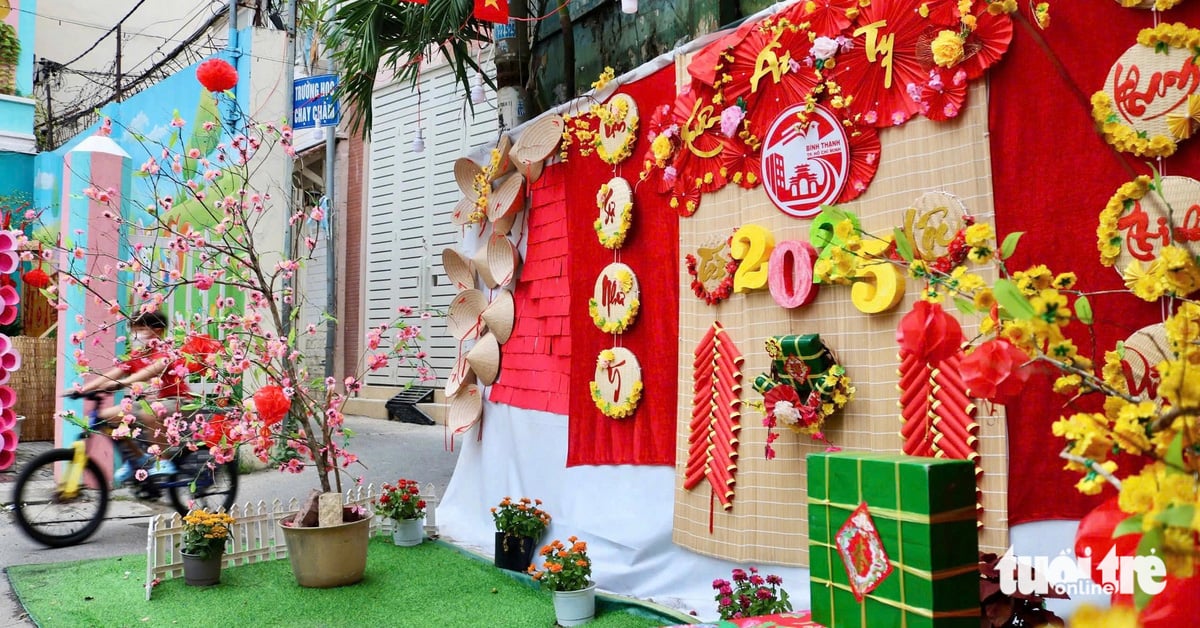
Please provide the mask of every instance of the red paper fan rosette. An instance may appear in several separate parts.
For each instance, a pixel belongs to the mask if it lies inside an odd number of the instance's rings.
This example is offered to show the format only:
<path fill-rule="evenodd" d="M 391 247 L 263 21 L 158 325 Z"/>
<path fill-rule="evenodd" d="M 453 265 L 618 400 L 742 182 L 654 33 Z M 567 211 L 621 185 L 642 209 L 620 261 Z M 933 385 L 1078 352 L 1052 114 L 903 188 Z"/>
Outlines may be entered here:
<path fill-rule="evenodd" d="M 727 183 L 720 173 L 720 156 L 725 147 L 720 128 L 720 111 L 712 101 L 713 90 L 693 81 L 691 88 L 677 96 L 674 111 L 674 119 L 679 122 L 681 145 L 672 164 L 676 174 L 675 189 L 687 190 L 698 185 L 700 192 L 710 192 L 718 190 Z"/>
<path fill-rule="evenodd" d="M 865 191 L 876 174 L 881 156 L 881 143 L 875 128 L 865 124 L 844 125 L 849 144 L 849 167 L 846 182 L 836 202 L 840 204 L 854 200 Z"/>
<path fill-rule="evenodd" d="M 918 87 L 917 95 L 920 112 L 926 118 L 936 121 L 944 121 L 958 116 L 964 107 L 967 98 L 968 78 L 967 72 L 960 66 L 951 69 L 939 68 L 930 71 L 929 79 Z"/>
<path fill-rule="evenodd" d="M 865 31 L 853 38 L 853 48 L 838 55 L 834 79 L 843 89 L 845 93 L 854 95 L 850 111 L 862 115 L 862 121 L 877 128 L 901 125 L 920 110 L 908 93 L 908 84 L 922 84 L 928 75 L 918 55 L 918 43 L 923 33 L 933 25 L 919 14 L 916 3 L 899 0 L 876 0 L 862 9 L 857 24 L 864 25 L 883 23 L 877 29 Z M 890 80 L 885 65 L 884 51 L 876 48 L 885 37 L 893 37 Z M 868 41 L 876 45 L 869 48 Z"/>
<path fill-rule="evenodd" d="M 797 2 L 779 15 L 796 24 L 808 22 L 811 30 L 818 36 L 836 37 L 851 25 L 853 18 L 847 13 L 858 7 L 858 0 L 811 0 Z"/>
<path fill-rule="evenodd" d="M 761 139 L 781 112 L 804 101 L 821 79 L 821 75 L 809 58 L 812 46 L 807 32 L 785 20 L 764 20 L 760 27 L 749 32 L 730 52 L 733 58 L 726 66 L 720 76 L 722 108 L 744 101 L 746 113 L 745 126 L 752 135 Z M 777 83 L 773 71 L 763 74 L 754 82 L 753 77 L 771 64 L 778 64 L 780 70 Z M 760 55 L 766 55 L 765 60 L 760 62 Z"/>
<path fill-rule="evenodd" d="M 746 189 L 753 189 L 761 184 L 761 150 L 750 146 L 740 138 L 731 138 L 725 144 L 725 148 L 721 155 L 721 166 L 724 171 L 726 179 Z"/>
<path fill-rule="evenodd" d="M 739 28 L 709 44 L 693 56 L 687 67 L 688 73 L 692 78 L 710 87 L 715 87 L 717 77 L 721 72 L 725 62 L 722 57 L 725 52 L 735 46 L 753 30 L 758 27 L 759 22 L 745 22 Z"/>
<path fill-rule="evenodd" d="M 675 121 L 672 114 L 672 103 L 658 105 L 652 108 L 646 127 L 646 147 L 641 159 L 642 169 L 639 175 L 639 180 L 650 184 L 657 193 L 664 194 L 668 193 L 673 189 L 675 178 L 666 176 L 666 168 L 671 166 L 675 155 L 679 149 L 679 126 Z M 664 133 L 668 134 L 672 148 L 665 164 L 660 168 L 654 153 L 654 142 Z"/>
<path fill-rule="evenodd" d="M 684 186 L 677 181 L 676 186 L 672 192 L 672 197 L 670 202 L 671 206 L 677 210 L 680 216 L 686 217 L 690 217 L 698 210 L 701 199 L 701 191 L 692 185 Z"/>
<path fill-rule="evenodd" d="M 1002 13 L 998 15 L 990 13 L 987 9 L 987 3 L 978 3 L 974 12 L 976 19 L 976 27 L 967 38 L 964 49 L 972 52 L 959 66 L 966 71 L 968 80 L 980 77 L 985 70 L 1001 58 L 1010 45 L 1013 33 L 1012 20 L 1008 14 Z"/>

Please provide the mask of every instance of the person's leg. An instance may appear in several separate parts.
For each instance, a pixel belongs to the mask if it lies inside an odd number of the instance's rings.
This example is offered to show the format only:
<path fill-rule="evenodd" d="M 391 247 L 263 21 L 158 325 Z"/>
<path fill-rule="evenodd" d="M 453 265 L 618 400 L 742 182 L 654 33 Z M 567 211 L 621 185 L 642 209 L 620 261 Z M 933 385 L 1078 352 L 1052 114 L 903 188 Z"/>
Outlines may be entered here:
<path fill-rule="evenodd" d="M 139 460 L 145 453 L 135 439 L 131 438 L 116 438 L 113 442 L 122 455 L 128 461 Z M 107 425 L 110 430 L 114 429 L 121 425 L 125 413 L 118 406 L 105 408 L 99 411 L 99 416 Z"/>

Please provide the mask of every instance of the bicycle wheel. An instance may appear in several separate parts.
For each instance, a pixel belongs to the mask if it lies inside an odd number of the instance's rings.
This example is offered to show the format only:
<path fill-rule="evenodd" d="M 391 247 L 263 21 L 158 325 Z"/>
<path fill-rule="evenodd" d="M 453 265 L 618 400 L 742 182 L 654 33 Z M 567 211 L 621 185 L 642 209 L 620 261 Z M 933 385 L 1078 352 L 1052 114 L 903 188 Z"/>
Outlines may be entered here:
<path fill-rule="evenodd" d="M 232 507 L 236 500 L 238 481 L 238 469 L 236 460 L 209 468 L 210 454 L 205 449 L 194 452 L 186 451 L 174 460 L 178 471 L 165 486 L 174 509 L 182 515 L 186 515 L 191 508 L 203 508 L 211 512 L 222 508 L 227 511 Z"/>
<path fill-rule="evenodd" d="M 13 499 L 13 512 L 20 528 L 34 540 L 51 547 L 64 547 L 79 544 L 92 535 L 100 526 L 106 513 L 109 500 L 109 484 L 97 463 L 89 457 L 82 474 L 78 493 L 72 497 L 64 496 L 54 474 L 56 464 L 63 463 L 63 474 L 74 457 L 74 451 L 70 449 L 56 449 L 37 456 L 20 472 L 15 483 Z"/>

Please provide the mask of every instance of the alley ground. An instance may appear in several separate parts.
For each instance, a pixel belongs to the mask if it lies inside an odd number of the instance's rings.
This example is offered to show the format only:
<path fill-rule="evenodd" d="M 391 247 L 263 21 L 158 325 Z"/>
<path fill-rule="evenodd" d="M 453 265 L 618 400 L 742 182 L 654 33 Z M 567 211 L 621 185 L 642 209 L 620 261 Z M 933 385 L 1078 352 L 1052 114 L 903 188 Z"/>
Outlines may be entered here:
<path fill-rule="evenodd" d="M 453 453 L 447 450 L 447 435 L 444 425 L 423 426 L 359 417 L 347 417 L 346 425 L 356 432 L 349 449 L 358 455 L 367 467 L 353 472 L 371 483 L 393 482 L 400 477 L 418 480 L 423 485 L 432 482 L 440 495 L 450 479 L 457 457 L 457 442 Z M 121 498 L 110 506 L 107 519 L 98 532 L 84 544 L 73 548 L 47 549 L 28 539 L 16 526 L 7 509 L 0 513 L 0 566 L 37 563 L 51 563 L 143 553 L 146 547 L 147 516 L 171 511 L 166 501 L 150 503 L 138 502 L 129 496 L 128 489 L 117 492 Z M 319 483 L 312 471 L 297 475 L 265 470 L 241 476 L 238 503 L 302 498 Z M 0 628 L 32 626 L 12 594 L 7 577 L 0 578 Z M 29 456 L 19 456 L 18 465 L 0 475 L 0 504 L 11 502 L 12 484 L 19 466 Z"/>

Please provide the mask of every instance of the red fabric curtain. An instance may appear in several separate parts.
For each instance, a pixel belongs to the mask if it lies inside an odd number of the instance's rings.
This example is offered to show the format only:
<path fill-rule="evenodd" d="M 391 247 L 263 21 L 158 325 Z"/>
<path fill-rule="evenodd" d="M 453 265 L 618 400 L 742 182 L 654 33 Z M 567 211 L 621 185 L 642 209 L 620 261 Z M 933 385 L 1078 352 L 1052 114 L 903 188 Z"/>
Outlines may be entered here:
<path fill-rule="evenodd" d="M 1139 30 L 1154 26 L 1151 11 L 1121 8 L 1116 2 L 1052 2 L 1052 23 L 1046 32 L 1017 19 L 1011 49 L 990 74 L 989 120 L 996 224 L 1000 237 L 1015 231 L 1027 232 L 1008 267 L 1017 271 L 1041 262 L 1055 272 L 1076 271 L 1082 291 L 1123 289 L 1117 270 L 1099 265 L 1095 234 L 1099 213 L 1120 184 L 1149 171 L 1142 160 L 1119 155 L 1103 141 L 1092 123 L 1089 95 L 1102 89 L 1113 64 L 1135 42 Z M 1051 435 L 1051 423 L 1066 413 L 1099 409 L 1101 399 L 1097 396 L 1066 408 L 1066 398 L 1051 391 L 1052 374 L 1034 379 L 1018 404 L 1008 406 L 1009 454 L 1009 523 L 1014 524 L 1037 520 L 1080 517 L 1113 493 L 1110 488 L 1097 497 L 1086 497 L 1072 489 L 1080 474 L 1066 472 L 1058 455 L 1065 442 Z M 1093 296 L 1091 300 L 1096 316 L 1097 365 L 1102 364 L 1103 352 L 1142 327 L 1161 321 L 1159 307 L 1124 294 Z M 1194 176 L 1200 163 L 1200 138 L 1183 141 L 1177 154 L 1162 161 L 1166 174 Z M 1164 21 L 1200 26 L 1200 5 L 1185 3 L 1161 16 Z M 1082 350 L 1092 346 L 1085 329 L 1074 329 L 1074 338 Z"/>
<path fill-rule="evenodd" d="M 641 155 L 647 145 L 645 126 L 652 107 L 673 102 L 675 95 L 674 67 L 670 66 L 619 90 L 635 99 L 641 120 L 632 155 L 614 168 L 593 154 L 582 158 L 574 150 L 565 166 L 568 237 L 571 243 L 568 259 L 571 300 L 570 319 L 572 355 L 570 386 L 570 416 L 567 466 L 630 464 L 673 465 L 675 460 L 679 275 L 678 214 L 667 205 L 669 199 L 646 186 L 637 186 Z M 588 315 L 588 304 L 597 277 L 605 266 L 614 261 L 614 253 L 600 245 L 592 225 L 598 214 L 595 197 L 600 186 L 619 174 L 634 187 L 632 226 L 623 247 L 619 249 L 620 261 L 632 267 L 639 283 L 641 307 L 636 321 L 618 340 L 639 358 L 645 392 L 633 416 L 618 420 L 603 415 L 592 402 L 589 387 L 599 352 L 614 345 L 614 336 L 599 331 Z"/>

